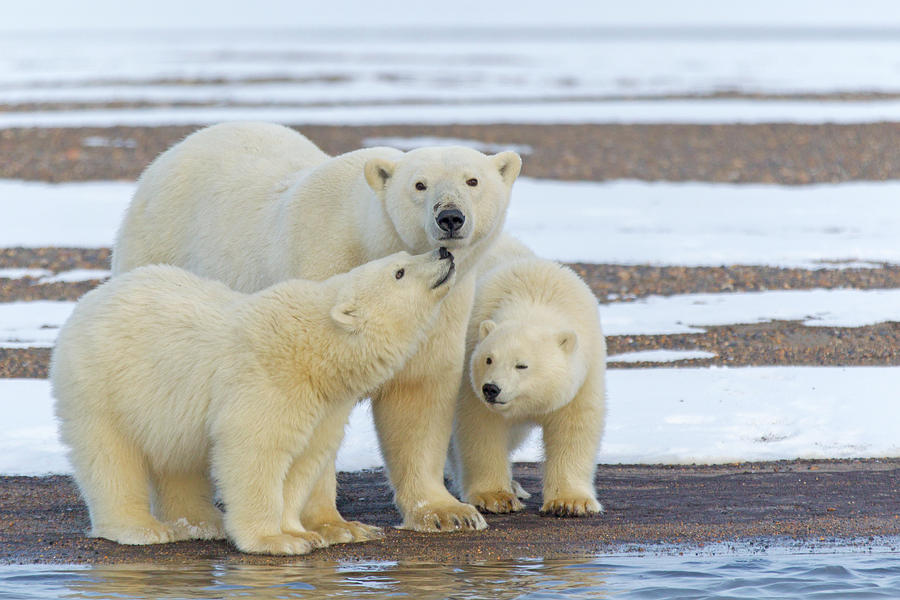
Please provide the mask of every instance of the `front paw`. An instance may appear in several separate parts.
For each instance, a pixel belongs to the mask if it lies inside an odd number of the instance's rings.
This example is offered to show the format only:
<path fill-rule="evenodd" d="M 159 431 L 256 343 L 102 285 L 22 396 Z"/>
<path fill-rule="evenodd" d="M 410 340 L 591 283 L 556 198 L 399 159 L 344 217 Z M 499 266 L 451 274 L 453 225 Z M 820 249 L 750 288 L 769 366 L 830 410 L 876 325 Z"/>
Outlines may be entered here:
<path fill-rule="evenodd" d="M 588 496 L 565 496 L 547 500 L 541 508 L 541 513 L 546 516 L 567 517 L 578 517 L 602 512 L 602 506 L 595 498 Z"/>
<path fill-rule="evenodd" d="M 186 517 L 182 517 L 171 523 L 175 532 L 177 541 L 188 540 L 212 540 L 225 539 L 226 535 L 221 518 L 211 522 L 204 521 L 190 522 Z"/>
<path fill-rule="evenodd" d="M 299 532 L 295 534 L 282 533 L 277 535 L 261 536 L 236 542 L 237 547 L 243 552 L 257 554 L 286 555 L 301 555 L 311 553 L 314 549 L 323 547 L 325 543 L 321 536 L 312 532 Z"/>
<path fill-rule="evenodd" d="M 475 507 L 469 504 L 454 501 L 450 503 L 423 503 L 417 506 L 405 517 L 404 522 L 400 529 L 405 529 L 423 532 L 443 532 L 483 530 L 487 528 L 487 523 Z"/>
<path fill-rule="evenodd" d="M 516 494 L 503 490 L 492 491 L 473 493 L 469 494 L 467 498 L 469 502 L 483 511 L 493 513 L 507 513 L 520 511 L 524 508 L 524 504 L 520 501 Z"/>
<path fill-rule="evenodd" d="M 531 498 L 531 494 L 524 490 L 520 484 L 515 480 L 511 480 L 511 487 L 514 493 L 518 499 L 522 500 L 526 500 Z"/>
<path fill-rule="evenodd" d="M 355 543 L 383 539 L 385 536 L 383 530 L 379 527 L 362 523 L 357 521 L 345 521 L 326 522 L 316 525 L 313 530 L 320 534 L 328 544 Z"/>

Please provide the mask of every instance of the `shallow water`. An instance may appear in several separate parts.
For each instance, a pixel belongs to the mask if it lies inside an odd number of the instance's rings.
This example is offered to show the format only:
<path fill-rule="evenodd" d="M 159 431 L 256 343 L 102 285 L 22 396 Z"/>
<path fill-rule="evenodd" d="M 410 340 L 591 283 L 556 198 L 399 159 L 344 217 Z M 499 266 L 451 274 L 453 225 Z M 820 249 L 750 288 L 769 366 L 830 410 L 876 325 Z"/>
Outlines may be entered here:
<path fill-rule="evenodd" d="M 176 566 L 160 565 L 72 566 L 23 565 L 0 567 L 0 599 L 77 598 L 338 598 L 491 599 L 603 598 L 632 599 L 744 598 L 757 600 L 791 598 L 900 598 L 900 553 L 865 554 L 750 555 L 746 556 L 621 556 L 574 560 L 528 560 L 451 565 L 412 563 L 329 563 L 301 561 L 293 565 L 265 566 L 209 561 Z"/>

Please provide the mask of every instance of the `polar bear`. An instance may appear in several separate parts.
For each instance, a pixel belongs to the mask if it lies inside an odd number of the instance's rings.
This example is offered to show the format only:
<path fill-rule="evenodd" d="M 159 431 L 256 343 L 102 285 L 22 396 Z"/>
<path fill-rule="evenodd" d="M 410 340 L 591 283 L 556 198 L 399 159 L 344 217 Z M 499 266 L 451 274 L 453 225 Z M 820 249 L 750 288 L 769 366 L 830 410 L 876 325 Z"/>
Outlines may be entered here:
<path fill-rule="evenodd" d="M 314 483 L 337 449 L 351 408 L 359 395 L 386 382 L 414 351 L 455 279 L 452 255 L 444 250 L 413 257 L 403 251 L 320 282 L 288 280 L 250 296 L 168 264 L 147 266 L 115 278 L 84 296 L 62 329 L 52 358 L 50 375 L 63 442 L 69 447 L 76 480 L 90 511 L 93 535 L 125 544 L 148 544 L 190 539 L 230 538 L 240 550 L 253 553 L 304 554 L 327 543 L 320 534 L 306 530 L 299 517 Z M 212 502 L 214 481 L 226 508 L 224 518 Z M 356 523 L 349 525 L 367 537 L 377 536 L 378 528 Z"/>
<path fill-rule="evenodd" d="M 455 256 L 459 276 L 419 351 L 388 383 L 372 393 L 372 405 L 380 446 L 405 528 L 423 531 L 449 531 L 487 527 L 477 509 L 460 502 L 445 489 L 443 475 L 459 381 L 463 372 L 466 329 L 475 286 L 475 265 L 503 229 L 511 188 L 521 169 L 521 158 L 511 151 L 488 156 L 471 149 L 456 147 L 422 148 L 405 153 L 389 148 L 369 148 L 331 158 L 297 132 L 278 125 L 254 122 L 221 124 L 198 131 L 158 157 L 141 176 L 139 186 L 118 233 L 113 253 L 114 276 L 144 264 L 171 263 L 249 293 L 293 276 L 319 280 L 399 250 L 420 253 L 445 245 Z M 334 467 L 325 470 L 302 515 L 303 524 L 333 542 L 357 540 L 336 509 Z"/>
<path fill-rule="evenodd" d="M 599 319 L 597 301 L 588 286 L 569 268 L 534 256 L 528 248 L 508 236 L 503 236 L 483 262 L 487 268 L 479 278 L 467 342 L 468 373 L 461 386 L 454 428 L 451 461 L 463 499 L 488 512 L 506 512 L 522 510 L 521 500 L 529 496 L 511 477 L 509 456 L 536 424 L 542 428 L 545 457 L 542 512 L 562 516 L 577 516 L 601 511 L 593 485 L 596 457 L 605 422 L 605 376 L 606 346 Z"/>

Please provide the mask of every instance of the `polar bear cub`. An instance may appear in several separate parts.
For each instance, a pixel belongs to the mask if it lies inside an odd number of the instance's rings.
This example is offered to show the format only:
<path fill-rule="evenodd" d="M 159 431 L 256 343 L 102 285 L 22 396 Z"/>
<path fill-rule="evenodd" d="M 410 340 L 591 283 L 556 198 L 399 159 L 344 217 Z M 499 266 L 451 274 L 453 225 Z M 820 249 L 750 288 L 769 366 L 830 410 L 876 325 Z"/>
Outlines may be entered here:
<path fill-rule="evenodd" d="M 485 260 L 486 270 L 480 274 L 467 342 L 468 380 L 462 382 L 455 423 L 452 460 L 463 500 L 489 512 L 509 512 L 523 509 L 520 499 L 529 497 L 511 477 L 509 454 L 520 444 L 534 425 L 542 427 L 545 456 L 542 512 L 562 516 L 577 516 L 601 511 L 593 484 L 596 456 L 605 421 L 605 375 L 606 347 L 600 324 L 596 299 L 590 289 L 573 271 L 557 263 L 535 257 L 529 249 L 504 235 Z"/>
<path fill-rule="evenodd" d="M 309 491 L 339 445 L 345 423 L 355 400 L 387 381 L 414 351 L 451 286 L 455 271 L 452 255 L 443 248 L 419 257 L 400 252 L 320 282 L 292 279 L 249 296 L 172 266 L 146 266 L 117 277 L 85 296 L 61 331 L 51 364 L 51 378 L 63 442 L 68 445 L 77 483 L 89 507 L 93 535 L 126 544 L 162 543 L 184 539 L 229 537 L 240 550 L 253 553 L 302 554 L 325 544 L 320 534 L 305 529 L 299 518 Z M 224 517 L 212 502 L 214 481 L 226 506 Z"/>

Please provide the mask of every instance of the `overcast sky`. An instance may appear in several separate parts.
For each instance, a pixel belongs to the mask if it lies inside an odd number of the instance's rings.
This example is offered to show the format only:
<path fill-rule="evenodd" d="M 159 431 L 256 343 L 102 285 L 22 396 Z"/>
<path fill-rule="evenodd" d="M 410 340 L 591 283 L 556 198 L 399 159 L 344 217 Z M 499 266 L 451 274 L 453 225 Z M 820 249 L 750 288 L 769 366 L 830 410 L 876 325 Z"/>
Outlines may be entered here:
<path fill-rule="evenodd" d="M 580 26 L 755 25 L 854 27 L 900 27 L 900 0 L 745 0 L 740 2 L 721 0 L 517 0 L 512 1 L 458 0 L 432 2 L 425 0 L 330 0 L 313 2 L 281 0 L 155 0 L 148 2 L 130 2 L 126 0 L 35 0 L 3 3 L 1 30 L 179 28 L 264 27 L 290 28 L 332 26 L 366 27 L 408 26 Z"/>

